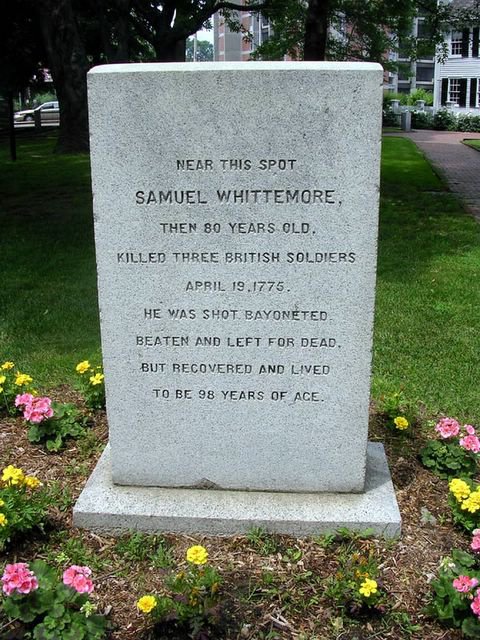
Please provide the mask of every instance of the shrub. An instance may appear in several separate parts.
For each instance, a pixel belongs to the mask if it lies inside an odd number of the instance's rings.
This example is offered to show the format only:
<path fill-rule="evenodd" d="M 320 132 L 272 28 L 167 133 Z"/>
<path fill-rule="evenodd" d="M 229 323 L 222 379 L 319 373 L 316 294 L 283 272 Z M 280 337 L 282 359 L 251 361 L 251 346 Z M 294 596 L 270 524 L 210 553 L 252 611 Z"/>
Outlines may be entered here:
<path fill-rule="evenodd" d="M 455 130 L 456 122 L 456 118 L 454 114 L 449 111 L 445 109 L 441 109 L 436 112 L 433 118 L 433 129 L 438 130 Z"/>
<path fill-rule="evenodd" d="M 420 88 L 414 91 L 408 95 L 408 104 L 415 106 L 416 102 L 422 99 L 428 107 L 433 105 L 433 92 Z"/>
<path fill-rule="evenodd" d="M 480 441 L 476 434 L 475 429 L 470 425 L 465 425 L 462 429 L 456 420 L 451 418 L 443 418 L 436 424 L 435 429 L 442 440 L 432 440 L 419 452 L 422 464 L 440 478 L 447 479 L 454 477 L 472 477 L 476 474 L 478 454 L 480 450 Z"/>
<path fill-rule="evenodd" d="M 467 114 L 459 114 L 456 121 L 456 131 L 465 132 L 480 132 L 480 116 L 474 116 Z"/>
<path fill-rule="evenodd" d="M 418 111 L 414 111 L 412 114 L 412 127 L 415 129 L 432 129 L 434 125 L 434 117 L 431 113 L 427 112 Z"/>
<path fill-rule="evenodd" d="M 24 623 L 29 637 L 40 640 L 100 640 L 105 637 L 108 626 L 106 616 L 95 614 L 96 606 L 88 598 L 94 587 L 91 578 L 91 570 L 87 567 L 73 566 L 63 572 L 62 582 L 60 582 L 55 570 L 40 559 L 29 564 L 23 563 L 7 564 L 2 577 L 4 598 L 2 604 L 4 613 L 11 622 L 20 621 Z"/>
<path fill-rule="evenodd" d="M 383 92 L 383 105 L 384 109 L 386 108 L 390 108 L 392 100 L 399 100 L 401 104 L 407 104 L 407 94 L 403 93 L 387 92 Z"/>
<path fill-rule="evenodd" d="M 383 109 L 382 124 L 383 127 L 398 127 L 400 123 L 400 116 L 394 113 L 393 109 L 389 107 Z"/>
<path fill-rule="evenodd" d="M 476 559 L 473 555 L 457 549 L 453 549 L 451 557 L 443 559 L 440 568 L 438 578 L 431 583 L 433 592 L 432 599 L 428 607 L 428 613 L 450 627 L 461 628 L 465 637 L 480 638 L 480 589 L 475 588 L 480 584 L 480 573 Z"/>
<path fill-rule="evenodd" d="M 68 403 L 54 403 L 47 397 L 40 397 L 29 394 L 21 394 L 15 400 L 16 407 L 22 407 L 24 420 L 30 425 L 27 433 L 29 441 L 33 443 L 44 443 L 48 451 L 58 451 L 63 445 L 66 437 L 77 437 L 84 434 L 86 419 L 75 405 Z"/>
<path fill-rule="evenodd" d="M 467 478 L 454 478 L 449 483 L 449 490 L 450 492 L 448 500 L 450 506 L 452 510 L 453 519 L 456 524 L 470 533 L 480 527 L 480 485 Z"/>
<path fill-rule="evenodd" d="M 0 485 L 0 551 L 13 538 L 34 528 L 43 526 L 47 513 L 49 498 L 47 491 L 42 488 L 42 483 L 34 476 L 25 475 L 22 469 L 10 465 L 3 469 Z"/>

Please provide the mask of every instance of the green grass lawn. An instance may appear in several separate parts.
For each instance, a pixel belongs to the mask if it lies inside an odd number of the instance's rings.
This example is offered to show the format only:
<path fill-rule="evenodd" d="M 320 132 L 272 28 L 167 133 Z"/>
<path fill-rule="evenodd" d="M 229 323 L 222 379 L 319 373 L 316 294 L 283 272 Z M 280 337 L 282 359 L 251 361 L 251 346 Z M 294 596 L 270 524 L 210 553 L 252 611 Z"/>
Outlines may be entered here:
<path fill-rule="evenodd" d="M 390 137 L 384 139 L 382 163 L 382 188 L 377 295 L 374 349 L 373 397 L 404 387 L 407 398 L 424 401 L 430 411 L 438 410 L 472 421 L 480 417 L 480 375 L 478 363 L 480 317 L 480 228 L 473 218 L 465 214 L 455 197 L 447 191 L 410 140 Z"/>
<path fill-rule="evenodd" d="M 464 139 L 463 142 L 465 144 L 479 151 L 480 151 L 480 140 L 478 139 Z"/>
<path fill-rule="evenodd" d="M 465 213 L 409 140 L 389 137 L 384 142 L 376 322 L 375 327 L 373 397 L 403 389 L 408 399 L 423 401 L 430 412 L 440 411 L 474 421 L 480 414 L 480 371 L 478 364 L 480 313 L 480 226 Z M 6 144 L 0 150 L 0 265 L 2 274 L 0 328 L 0 359 L 15 360 L 21 368 L 48 386 L 73 381 L 75 363 L 86 358 L 100 360 L 100 346 L 88 156 L 53 156 L 54 133 L 35 142 L 25 135 L 19 143 L 19 160 L 13 164 L 8 158 Z"/>
<path fill-rule="evenodd" d="M 98 312 L 88 156 L 58 156 L 52 154 L 56 134 L 50 134 L 36 141 L 28 136 L 19 136 L 18 160 L 15 164 L 9 160 L 5 143 L 1 146 L 0 201 L 0 264 L 2 279 L 0 294 L 0 357 L 13 360 L 25 371 L 47 384 L 56 384 L 73 379 L 72 369 L 80 358 L 100 359 Z"/>

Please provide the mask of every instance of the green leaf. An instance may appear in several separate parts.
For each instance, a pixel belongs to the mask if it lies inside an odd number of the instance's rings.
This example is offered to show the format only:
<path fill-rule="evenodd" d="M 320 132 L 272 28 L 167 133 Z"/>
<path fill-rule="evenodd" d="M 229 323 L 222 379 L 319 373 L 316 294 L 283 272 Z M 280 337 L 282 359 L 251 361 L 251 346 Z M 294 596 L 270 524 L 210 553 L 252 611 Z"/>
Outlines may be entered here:
<path fill-rule="evenodd" d="M 32 424 L 29 428 L 27 434 L 28 440 L 33 443 L 36 443 L 40 441 L 42 437 L 42 432 L 37 424 Z"/>
<path fill-rule="evenodd" d="M 480 638 L 480 624 L 477 618 L 470 617 L 464 620 L 461 628 L 464 635 L 471 638 Z"/>
<path fill-rule="evenodd" d="M 61 448 L 62 444 L 62 435 L 58 433 L 54 439 L 47 440 L 46 445 L 47 450 L 52 451 L 57 451 Z"/>

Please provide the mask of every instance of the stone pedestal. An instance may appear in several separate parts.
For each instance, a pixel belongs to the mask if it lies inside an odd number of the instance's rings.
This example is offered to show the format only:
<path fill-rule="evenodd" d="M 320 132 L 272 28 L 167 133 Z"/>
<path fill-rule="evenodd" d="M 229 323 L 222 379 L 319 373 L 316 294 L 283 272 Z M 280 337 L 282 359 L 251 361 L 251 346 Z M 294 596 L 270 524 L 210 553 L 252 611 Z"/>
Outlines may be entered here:
<path fill-rule="evenodd" d="M 368 448 L 365 492 L 357 494 L 332 494 L 252 492 L 203 489 L 166 489 L 150 487 L 137 487 L 114 485 L 111 478 L 109 446 L 105 451 L 74 508 L 73 522 L 75 526 L 107 533 L 118 534 L 133 530 L 148 532 L 162 532 L 213 535 L 234 535 L 248 532 L 253 527 L 262 527 L 269 531 L 298 537 L 325 534 L 343 527 L 358 531 L 372 529 L 376 534 L 390 538 L 400 535 L 401 520 L 383 447 L 380 443 L 370 443 Z"/>

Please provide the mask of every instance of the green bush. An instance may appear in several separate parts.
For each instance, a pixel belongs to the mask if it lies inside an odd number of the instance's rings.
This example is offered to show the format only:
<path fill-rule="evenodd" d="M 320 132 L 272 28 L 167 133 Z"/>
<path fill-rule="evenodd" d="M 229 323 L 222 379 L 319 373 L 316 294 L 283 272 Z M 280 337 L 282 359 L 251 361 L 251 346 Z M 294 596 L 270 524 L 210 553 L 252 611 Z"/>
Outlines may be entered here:
<path fill-rule="evenodd" d="M 35 95 L 33 99 L 33 103 L 34 103 L 36 107 L 46 102 L 57 101 L 57 98 L 54 92 L 43 92 L 43 93 L 39 93 Z"/>
<path fill-rule="evenodd" d="M 431 583 L 433 592 L 432 599 L 428 607 L 428 613 L 450 627 L 461 628 L 464 637 L 475 638 L 480 638 L 480 622 L 472 609 L 478 609 L 479 603 L 478 591 L 473 591 L 480 580 L 480 574 L 477 561 L 472 555 L 458 549 L 453 549 L 451 558 L 444 558 L 441 565 L 438 578 Z M 465 591 L 459 591 L 454 585 L 454 580 L 459 588 L 462 582 L 466 584 Z"/>
<path fill-rule="evenodd" d="M 415 106 L 416 102 L 419 100 L 425 101 L 426 106 L 433 106 L 433 93 L 424 89 L 420 88 L 412 92 L 407 98 L 407 104 Z"/>
<path fill-rule="evenodd" d="M 0 484 L 0 552 L 14 538 L 26 533 L 35 528 L 42 528 L 46 520 L 50 500 L 48 492 L 42 487 L 42 483 L 34 476 L 25 475 L 21 468 L 10 465 L 3 469 Z"/>
<path fill-rule="evenodd" d="M 456 122 L 456 118 L 454 114 L 449 111 L 445 109 L 441 109 L 435 113 L 433 120 L 433 128 L 436 130 L 455 130 Z"/>
<path fill-rule="evenodd" d="M 419 453 L 423 465 L 439 477 L 443 479 L 450 479 L 456 477 L 473 477 L 477 469 L 477 456 L 471 451 L 463 449 L 459 444 L 457 439 L 449 442 L 437 440 L 431 440 L 427 444 Z"/>
<path fill-rule="evenodd" d="M 42 640 L 102 640 L 106 636 L 109 626 L 106 616 L 95 613 L 96 605 L 89 600 L 90 588 L 79 591 L 80 587 L 68 586 L 64 575 L 63 582 L 59 581 L 56 571 L 41 560 L 36 560 L 29 565 L 24 563 L 6 566 L 2 582 L 8 583 L 7 573 L 17 570 L 28 577 L 27 590 L 22 584 L 22 592 L 15 588 L 8 596 L 2 599 L 1 608 L 10 622 L 23 622 L 26 635 L 21 636 Z M 74 567 L 84 571 L 91 571 L 86 567 Z"/>
<path fill-rule="evenodd" d="M 480 132 L 480 116 L 472 116 L 468 114 L 459 114 L 456 120 L 456 126 L 455 130 L 462 132 Z"/>
<path fill-rule="evenodd" d="M 385 127 L 399 127 L 400 123 L 400 116 L 394 113 L 390 107 L 388 107 L 383 109 L 382 126 Z"/>
<path fill-rule="evenodd" d="M 468 478 L 454 478 L 449 483 L 449 492 L 448 503 L 452 512 L 452 519 L 456 525 L 471 533 L 480 527 L 480 485 Z"/>
<path fill-rule="evenodd" d="M 415 129 L 432 129 L 434 124 L 434 115 L 428 112 L 414 111 L 412 114 L 412 127 Z"/>

